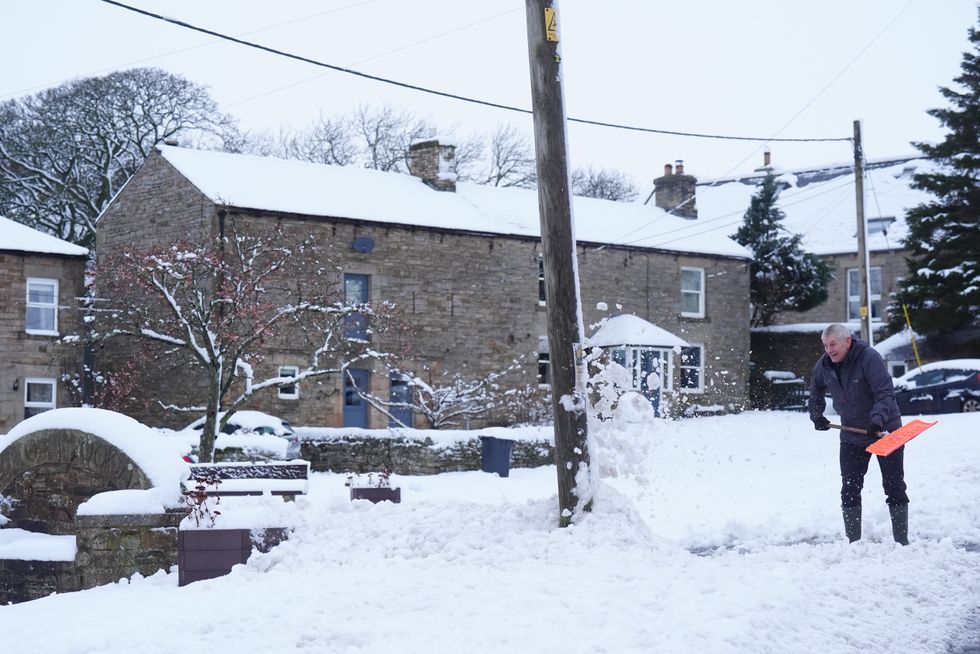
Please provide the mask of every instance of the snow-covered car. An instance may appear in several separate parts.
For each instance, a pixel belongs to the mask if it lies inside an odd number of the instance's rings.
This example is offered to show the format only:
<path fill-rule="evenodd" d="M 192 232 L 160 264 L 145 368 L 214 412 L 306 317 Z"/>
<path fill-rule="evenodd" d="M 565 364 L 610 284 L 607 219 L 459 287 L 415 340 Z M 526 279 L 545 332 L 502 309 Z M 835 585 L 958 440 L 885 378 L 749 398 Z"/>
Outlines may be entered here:
<path fill-rule="evenodd" d="M 276 458 L 291 459 L 300 457 L 300 440 L 288 422 L 279 418 L 262 412 L 251 410 L 239 410 L 232 414 L 215 443 L 216 449 L 233 448 L 240 448 L 244 450 L 264 450 Z M 206 417 L 200 417 L 177 434 L 196 434 L 199 442 L 199 436 L 203 429 Z M 225 412 L 219 412 L 217 419 L 220 421 Z"/>
<path fill-rule="evenodd" d="M 901 377 L 894 379 L 895 394 L 902 415 L 929 414 L 980 411 L 980 359 L 957 359 L 933 362 L 912 370 Z"/>

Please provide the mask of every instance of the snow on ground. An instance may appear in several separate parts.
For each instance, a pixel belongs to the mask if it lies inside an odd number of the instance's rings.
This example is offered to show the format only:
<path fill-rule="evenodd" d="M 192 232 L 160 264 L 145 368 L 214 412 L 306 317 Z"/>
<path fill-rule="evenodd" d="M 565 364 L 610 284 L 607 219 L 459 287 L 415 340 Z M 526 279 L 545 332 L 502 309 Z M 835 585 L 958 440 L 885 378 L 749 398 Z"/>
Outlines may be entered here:
<path fill-rule="evenodd" d="M 262 652 L 484 652 L 657 653 L 866 652 L 936 653 L 974 643 L 970 625 L 980 600 L 980 414 L 938 415 L 939 424 L 910 443 L 905 457 L 911 504 L 909 548 L 893 544 L 877 468 L 873 462 L 864 491 L 866 540 L 850 546 L 843 541 L 839 509 L 836 432 L 815 432 L 804 414 L 751 412 L 738 415 L 652 423 L 605 436 L 604 465 L 618 468 L 601 484 L 593 513 L 571 528 L 558 529 L 555 468 L 515 469 L 507 479 L 479 472 L 401 478 L 402 505 L 349 502 L 342 474 L 313 474 L 309 496 L 297 499 L 298 525 L 290 540 L 266 554 L 256 554 L 226 577 L 177 588 L 176 573 L 164 574 L 0 608 L 0 645 L 5 653 Z"/>

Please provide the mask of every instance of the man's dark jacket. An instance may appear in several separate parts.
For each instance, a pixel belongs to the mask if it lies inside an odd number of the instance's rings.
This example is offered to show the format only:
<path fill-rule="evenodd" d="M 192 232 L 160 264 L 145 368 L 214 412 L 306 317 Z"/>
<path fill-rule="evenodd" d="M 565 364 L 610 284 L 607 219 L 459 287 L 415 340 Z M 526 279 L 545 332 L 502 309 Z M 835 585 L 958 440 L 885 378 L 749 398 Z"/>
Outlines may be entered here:
<path fill-rule="evenodd" d="M 833 403 L 833 407 L 840 417 L 842 425 L 865 429 L 873 422 L 890 432 L 902 426 L 901 417 L 895 398 L 893 382 L 879 353 L 855 336 L 844 360 L 840 364 L 834 365 L 826 353 L 819 358 L 812 373 L 808 406 L 811 421 L 822 416 L 826 407 L 825 395 L 829 390 Z M 841 441 L 864 447 L 870 444 L 874 439 L 858 434 L 841 430 Z"/>

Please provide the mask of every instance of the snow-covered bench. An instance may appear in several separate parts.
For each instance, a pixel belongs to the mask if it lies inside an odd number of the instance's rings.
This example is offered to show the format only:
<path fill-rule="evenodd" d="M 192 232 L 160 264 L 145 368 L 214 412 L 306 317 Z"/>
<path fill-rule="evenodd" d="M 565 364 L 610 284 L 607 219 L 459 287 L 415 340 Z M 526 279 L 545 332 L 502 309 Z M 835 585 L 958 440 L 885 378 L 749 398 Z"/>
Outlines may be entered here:
<path fill-rule="evenodd" d="M 234 496 L 271 494 L 283 496 L 285 500 L 290 501 L 308 492 L 309 462 L 239 462 L 190 464 L 190 476 L 183 483 L 184 493 L 192 493 L 204 485 L 204 491 L 210 496 Z"/>

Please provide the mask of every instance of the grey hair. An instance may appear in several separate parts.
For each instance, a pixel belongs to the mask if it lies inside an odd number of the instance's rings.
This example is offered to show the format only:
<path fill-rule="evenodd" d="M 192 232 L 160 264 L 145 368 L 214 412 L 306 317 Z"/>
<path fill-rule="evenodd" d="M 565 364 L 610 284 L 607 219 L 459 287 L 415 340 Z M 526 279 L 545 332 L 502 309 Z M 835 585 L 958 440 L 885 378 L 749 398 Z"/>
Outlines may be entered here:
<path fill-rule="evenodd" d="M 822 333 L 822 338 L 834 338 L 839 340 L 843 340 L 852 336 L 850 329 L 844 325 L 839 323 L 834 323 L 825 328 Z"/>

